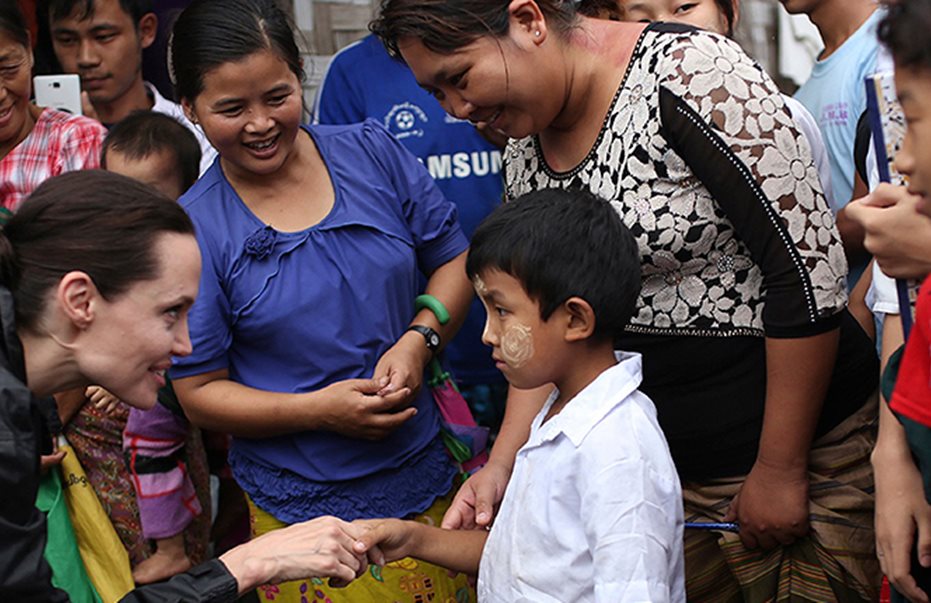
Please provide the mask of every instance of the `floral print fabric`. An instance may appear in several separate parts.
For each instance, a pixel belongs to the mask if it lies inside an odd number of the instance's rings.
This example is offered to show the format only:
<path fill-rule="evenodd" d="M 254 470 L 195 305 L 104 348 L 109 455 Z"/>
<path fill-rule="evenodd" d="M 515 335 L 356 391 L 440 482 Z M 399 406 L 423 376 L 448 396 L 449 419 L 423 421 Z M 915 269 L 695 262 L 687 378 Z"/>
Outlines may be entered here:
<path fill-rule="evenodd" d="M 642 257 L 643 285 L 637 311 L 627 330 L 633 333 L 714 336 L 780 334 L 784 336 L 804 336 L 825 330 L 846 303 L 845 283 L 846 263 L 832 214 L 824 198 L 810 150 L 769 77 L 730 40 L 713 34 L 664 23 L 645 28 L 598 138 L 588 156 L 572 170 L 557 173 L 547 165 L 537 138 L 512 141 L 505 154 L 507 193 L 510 200 L 531 190 L 547 187 L 585 187 L 610 200 L 639 243 Z"/>

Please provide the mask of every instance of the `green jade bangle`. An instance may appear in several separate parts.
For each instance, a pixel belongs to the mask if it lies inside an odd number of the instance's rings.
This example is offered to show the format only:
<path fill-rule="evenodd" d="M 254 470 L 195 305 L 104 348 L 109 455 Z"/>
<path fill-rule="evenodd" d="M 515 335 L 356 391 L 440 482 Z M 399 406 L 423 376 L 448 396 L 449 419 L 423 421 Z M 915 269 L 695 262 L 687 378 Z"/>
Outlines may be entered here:
<path fill-rule="evenodd" d="M 449 313 L 443 304 L 438 299 L 431 295 L 427 294 L 422 294 L 415 298 L 415 310 L 418 312 L 425 308 L 429 309 L 435 316 L 440 325 L 444 325 L 448 323 L 450 319 Z"/>

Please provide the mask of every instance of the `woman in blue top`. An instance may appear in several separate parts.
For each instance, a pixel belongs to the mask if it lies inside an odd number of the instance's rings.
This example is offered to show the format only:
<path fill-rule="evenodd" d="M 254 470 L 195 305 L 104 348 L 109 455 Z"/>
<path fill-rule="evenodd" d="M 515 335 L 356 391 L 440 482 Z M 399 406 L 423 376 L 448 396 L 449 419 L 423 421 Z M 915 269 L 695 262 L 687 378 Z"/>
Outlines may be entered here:
<path fill-rule="evenodd" d="M 463 268 L 467 242 L 458 225 L 455 207 L 443 198 L 425 168 L 374 121 L 350 126 L 302 128 L 301 60 L 288 21 L 272 0 L 194 1 L 179 17 L 173 31 L 172 66 L 182 106 L 219 152 L 219 158 L 180 201 L 195 223 L 204 266 L 200 295 L 189 317 L 194 354 L 177 360 L 171 371 L 179 398 L 192 422 L 235 436 L 229 459 L 237 479 L 249 497 L 255 534 L 328 513 L 347 520 L 368 517 L 440 516 L 455 473 L 440 439 L 438 414 L 427 389 L 421 387 L 424 367 L 435 351 L 432 335 L 449 341 L 467 308 L 472 292 Z M 445 599 L 468 587 L 461 576 L 455 583 L 441 570 L 411 563 L 389 569 L 365 583 L 329 593 L 322 583 L 267 587 L 263 595 L 276 601 L 306 598 L 361 601 Z M 428 310 L 414 311 L 419 269 L 429 277 L 426 291 L 443 302 L 454 319 L 442 327 Z"/>

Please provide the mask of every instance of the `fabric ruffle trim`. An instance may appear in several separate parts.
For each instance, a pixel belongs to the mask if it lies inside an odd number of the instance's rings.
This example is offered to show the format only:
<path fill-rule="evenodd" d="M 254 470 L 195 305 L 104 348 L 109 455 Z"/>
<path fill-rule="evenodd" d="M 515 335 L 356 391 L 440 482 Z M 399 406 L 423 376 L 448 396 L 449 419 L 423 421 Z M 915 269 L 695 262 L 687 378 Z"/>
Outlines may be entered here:
<path fill-rule="evenodd" d="M 256 505 L 287 524 L 295 523 L 323 515 L 333 515 L 347 521 L 386 517 L 404 518 L 427 510 L 437 498 L 448 493 L 457 472 L 439 436 L 397 468 L 387 470 L 362 478 L 340 482 L 314 482 L 285 469 L 271 469 L 236 452 L 235 445 L 230 452 L 229 461 L 237 480 Z"/>
<path fill-rule="evenodd" d="M 254 257 L 258 260 L 262 260 L 270 254 L 273 248 L 277 238 L 277 232 L 270 226 L 266 225 L 249 235 L 244 242 L 244 250 L 246 254 Z"/>

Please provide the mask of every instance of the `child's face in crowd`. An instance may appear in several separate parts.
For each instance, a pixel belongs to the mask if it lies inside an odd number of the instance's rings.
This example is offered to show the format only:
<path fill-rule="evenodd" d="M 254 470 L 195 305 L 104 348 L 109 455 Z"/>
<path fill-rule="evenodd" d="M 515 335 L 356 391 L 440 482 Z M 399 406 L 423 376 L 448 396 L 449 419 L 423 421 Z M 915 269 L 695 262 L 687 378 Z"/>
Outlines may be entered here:
<path fill-rule="evenodd" d="M 132 158 L 118 151 L 110 149 L 107 153 L 106 161 L 108 170 L 137 180 L 157 190 L 172 199 L 178 199 L 184 192 L 182 181 L 179 171 L 177 158 L 174 152 L 168 149 L 162 149 L 141 158 Z"/>
<path fill-rule="evenodd" d="M 676 22 L 690 25 L 720 34 L 726 35 L 730 29 L 726 18 L 715 0 L 617 0 L 620 7 L 627 21 L 639 21 L 650 22 L 655 21 Z"/>
<path fill-rule="evenodd" d="M 272 174 L 282 167 L 294 148 L 302 116 L 302 89 L 298 78 L 290 70 L 286 62 L 271 51 L 264 50 L 251 54 L 239 61 L 225 63 L 205 74 L 203 78 L 203 90 L 192 103 L 183 101 L 186 110 L 203 129 L 205 134 L 220 155 L 226 169 L 232 168 L 247 174 L 265 175 Z"/>
<path fill-rule="evenodd" d="M 899 172 L 908 176 L 908 189 L 912 194 L 919 195 L 922 199 L 918 207 L 925 214 L 931 215 L 931 152 L 931 108 L 928 104 L 928 100 L 931 96 L 931 69 L 902 67 L 896 66 L 895 77 L 896 88 L 906 121 L 906 131 L 902 147 L 895 157 L 895 167 Z"/>
<path fill-rule="evenodd" d="M 493 357 L 497 367 L 514 387 L 525 389 L 534 388 L 556 380 L 554 370 L 561 365 L 560 352 L 566 349 L 560 325 L 561 310 L 557 309 L 546 322 L 541 319 L 539 304 L 528 296 L 521 283 L 511 275 L 495 269 L 484 271 L 474 279 L 473 285 L 487 312 L 486 324 L 481 341 L 493 348 Z"/>
<path fill-rule="evenodd" d="M 31 123 L 28 118 L 30 109 L 32 54 L 30 50 L 17 42 L 5 33 L 0 32 L 0 149 L 9 150 L 24 138 L 28 133 Z"/>
<path fill-rule="evenodd" d="M 141 75 L 142 50 L 153 42 L 158 22 L 153 14 L 146 15 L 137 25 L 129 14 L 123 11 L 118 0 L 95 0 L 93 14 L 83 19 L 84 3 L 77 3 L 71 14 L 64 18 L 51 23 L 51 28 L 54 51 L 64 71 L 80 75 L 83 87 L 94 104 L 109 104 L 125 95 Z"/>

